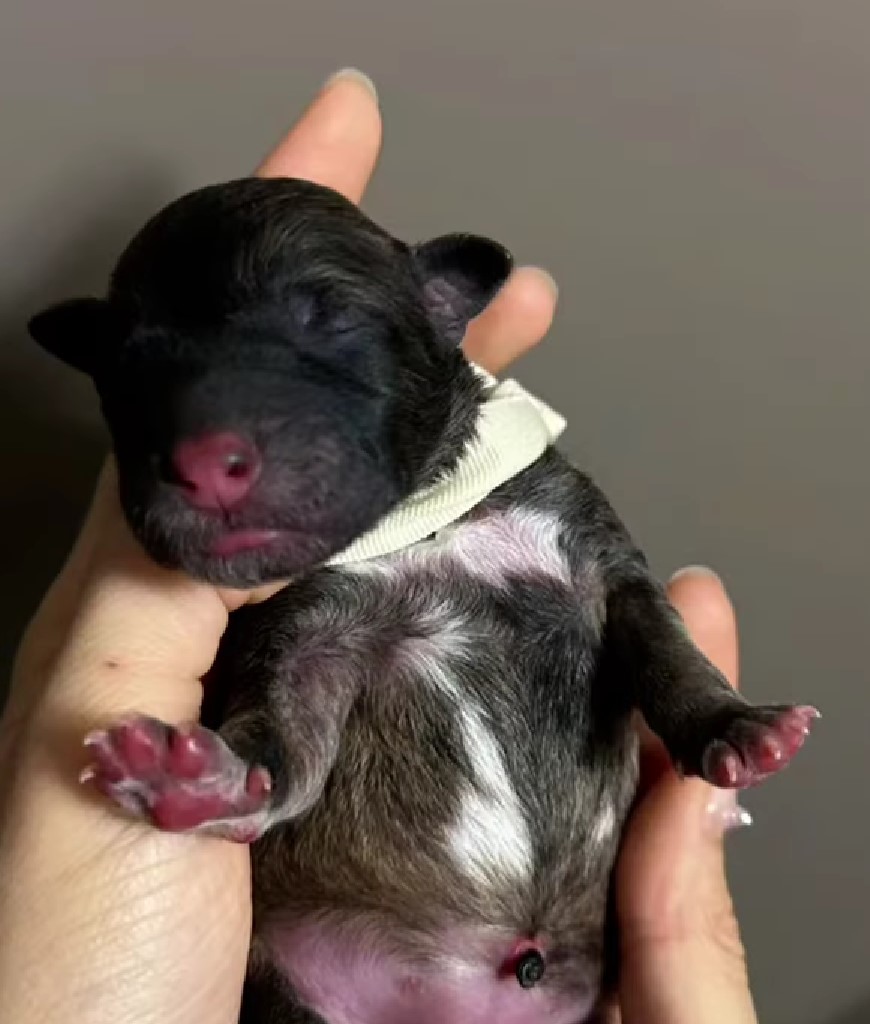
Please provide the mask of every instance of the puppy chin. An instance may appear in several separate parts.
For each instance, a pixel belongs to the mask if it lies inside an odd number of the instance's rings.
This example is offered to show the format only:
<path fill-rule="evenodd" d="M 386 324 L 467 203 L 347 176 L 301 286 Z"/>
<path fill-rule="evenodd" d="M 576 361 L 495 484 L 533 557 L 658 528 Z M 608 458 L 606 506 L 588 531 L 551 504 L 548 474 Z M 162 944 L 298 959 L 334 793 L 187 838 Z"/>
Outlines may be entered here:
<path fill-rule="evenodd" d="M 206 536 L 200 533 L 188 534 L 181 532 L 164 533 L 152 525 L 147 531 L 135 531 L 140 542 L 152 559 L 163 567 L 181 571 L 194 579 L 217 586 L 245 589 L 302 576 L 323 564 L 329 557 L 343 548 L 352 538 L 338 537 L 332 538 L 289 530 L 232 530 Z"/>
<path fill-rule="evenodd" d="M 261 499 L 256 506 L 221 516 L 191 508 L 178 493 L 154 487 L 152 480 L 121 475 L 121 504 L 132 531 L 151 559 L 167 569 L 178 570 L 197 580 L 218 586 L 246 589 L 302 576 L 322 565 L 376 523 L 398 497 L 394 482 L 366 475 L 359 481 L 350 480 L 357 498 L 350 504 L 336 486 L 334 501 L 321 501 L 318 508 L 306 507 L 298 499 L 282 501 L 280 495 L 270 494 L 271 502 Z M 283 508 L 294 507 L 292 516 L 283 513 Z"/>

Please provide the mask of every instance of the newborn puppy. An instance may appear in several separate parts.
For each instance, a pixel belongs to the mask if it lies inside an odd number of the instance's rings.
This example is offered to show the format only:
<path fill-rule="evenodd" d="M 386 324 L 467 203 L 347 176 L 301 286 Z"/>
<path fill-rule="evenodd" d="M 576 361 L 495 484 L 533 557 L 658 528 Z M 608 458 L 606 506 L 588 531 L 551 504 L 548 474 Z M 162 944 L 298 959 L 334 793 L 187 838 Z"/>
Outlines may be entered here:
<path fill-rule="evenodd" d="M 209 683 L 202 722 L 178 727 L 136 716 L 90 736 L 88 778 L 119 806 L 165 830 L 202 832 L 253 845 L 255 928 L 242 1019 L 252 1024 L 579 1024 L 592 1016 L 602 989 L 609 877 L 636 783 L 635 709 L 661 738 L 678 769 L 722 787 L 748 787 L 784 766 L 801 745 L 816 712 L 810 707 L 754 706 L 734 691 L 691 641 L 639 551 L 602 493 L 546 441 L 528 463 L 417 540 L 354 556 L 353 544 L 382 523 L 401 523 L 418 495 L 444 497 L 462 475 L 514 457 L 530 435 L 518 430 L 507 445 L 485 419 L 502 392 L 459 351 L 465 330 L 507 279 L 512 259 L 501 246 L 480 237 L 454 234 L 414 247 L 395 240 L 333 191 L 297 180 L 242 180 L 201 189 L 171 204 L 148 223 L 119 259 L 106 298 L 69 300 L 34 317 L 29 329 L 41 346 L 93 378 L 117 455 L 122 506 L 134 532 L 154 560 L 215 584 L 244 587 L 287 578 L 293 582 L 269 602 L 235 612 Z"/>

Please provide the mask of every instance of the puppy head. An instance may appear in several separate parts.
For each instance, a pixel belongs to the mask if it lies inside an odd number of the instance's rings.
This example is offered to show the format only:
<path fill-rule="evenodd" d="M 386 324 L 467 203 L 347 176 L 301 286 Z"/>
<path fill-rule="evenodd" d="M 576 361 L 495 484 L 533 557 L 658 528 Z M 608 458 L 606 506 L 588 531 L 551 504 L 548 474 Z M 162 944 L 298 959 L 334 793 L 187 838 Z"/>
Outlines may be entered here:
<path fill-rule="evenodd" d="M 470 235 L 449 235 L 412 248 L 392 238 L 341 196 L 323 187 L 290 179 L 247 179 L 201 189 L 170 204 L 143 228 L 120 257 L 105 298 L 72 299 L 49 308 L 29 321 L 30 334 L 44 349 L 93 378 L 118 460 L 122 506 L 136 536 L 156 561 L 215 583 L 242 587 L 294 575 L 321 563 L 371 526 L 399 500 L 452 464 L 469 433 L 480 385 L 458 349 L 469 321 L 480 313 L 510 273 L 511 256 L 498 244 Z"/>

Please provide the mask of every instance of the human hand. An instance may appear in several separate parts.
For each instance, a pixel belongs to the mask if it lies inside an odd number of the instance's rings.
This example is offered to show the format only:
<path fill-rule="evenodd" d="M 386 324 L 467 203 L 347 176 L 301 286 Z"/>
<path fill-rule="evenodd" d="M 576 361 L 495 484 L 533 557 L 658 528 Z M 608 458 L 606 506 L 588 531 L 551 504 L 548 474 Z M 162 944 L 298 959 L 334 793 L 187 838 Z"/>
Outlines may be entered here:
<path fill-rule="evenodd" d="M 155 566 L 134 541 L 120 512 L 113 465 L 108 461 L 74 550 L 27 630 L 15 666 L 10 697 L 0 725 L 0 935 L 0 1002 L 3 1018 L 21 1024 L 188 1024 L 223 1024 L 237 1020 L 250 936 L 249 856 L 246 847 L 207 837 L 169 835 L 122 816 L 74 782 L 83 762 L 82 737 L 133 710 L 173 723 L 197 717 L 202 694 L 201 679 L 212 663 L 230 612 L 247 601 L 262 599 L 276 588 L 247 593 L 212 588 Z M 302 177 L 331 186 L 358 202 L 375 165 L 381 143 L 381 121 L 374 94 L 359 75 L 345 74 L 331 81 L 259 171 L 262 175 Z M 470 329 L 464 345 L 469 357 L 496 373 L 542 339 L 551 324 L 556 298 L 551 279 L 533 268 L 520 268 Z"/>
<path fill-rule="evenodd" d="M 658 740 L 644 734 L 641 795 L 626 830 L 616 870 L 616 905 L 620 936 L 620 974 L 618 1004 L 606 1014 L 607 1024 L 757 1024 L 749 987 L 744 952 L 725 873 L 724 834 L 731 827 L 749 821 L 735 802 L 734 791 L 717 791 L 699 779 L 678 780 Z M 721 582 L 709 571 L 695 569 L 678 573 L 670 582 L 669 595 L 697 645 L 736 687 L 738 650 L 735 614 Z"/>

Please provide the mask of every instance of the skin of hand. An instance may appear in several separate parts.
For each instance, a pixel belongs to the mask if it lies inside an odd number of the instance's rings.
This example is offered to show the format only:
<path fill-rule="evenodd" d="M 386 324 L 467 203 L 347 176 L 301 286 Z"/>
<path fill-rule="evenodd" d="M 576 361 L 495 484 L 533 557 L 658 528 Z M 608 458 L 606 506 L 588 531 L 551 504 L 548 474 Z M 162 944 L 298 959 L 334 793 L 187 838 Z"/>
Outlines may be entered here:
<path fill-rule="evenodd" d="M 620 943 L 620 980 L 617 1004 L 605 1016 L 606 1024 L 757 1024 L 743 948 L 725 871 L 725 837 L 733 828 L 750 823 L 748 814 L 739 808 L 733 791 L 717 791 L 699 779 L 681 780 L 676 776 L 659 742 L 642 727 L 641 788 L 626 830 L 616 868 L 615 893 Z M 719 578 L 706 568 L 689 568 L 674 575 L 667 592 L 695 642 L 735 687 L 738 673 L 738 640 L 734 609 Z"/>
<path fill-rule="evenodd" d="M 197 718 L 202 693 L 201 680 L 213 661 L 230 610 L 273 594 L 277 586 L 246 593 L 213 588 L 153 565 L 130 535 L 118 504 L 113 462 L 107 461 L 78 540 L 23 637 L 0 727 L 0 1000 L 4 1017 L 19 1024 L 188 1024 L 236 1024 L 252 921 L 248 849 L 219 839 L 168 835 L 122 816 L 75 781 L 84 761 L 83 736 L 133 710 L 177 723 Z M 755 1020 L 725 878 L 721 839 L 702 826 L 711 791 L 695 782 L 680 783 L 663 769 L 639 805 L 627 835 L 617 875 L 623 959 L 619 1004 L 611 1019 L 626 1024 L 747 1024 Z M 364 75 L 348 70 L 329 80 L 293 129 L 257 170 L 260 175 L 301 177 L 331 186 L 358 203 L 378 159 L 382 128 L 375 92 Z M 556 288 L 547 274 L 532 267 L 517 269 L 491 305 L 471 326 L 464 345 L 468 356 L 496 374 L 543 339 L 555 314 Z M 725 672 L 736 673 L 736 637 L 730 604 L 715 576 L 694 572 L 673 581 L 671 595 L 696 640 Z"/>

